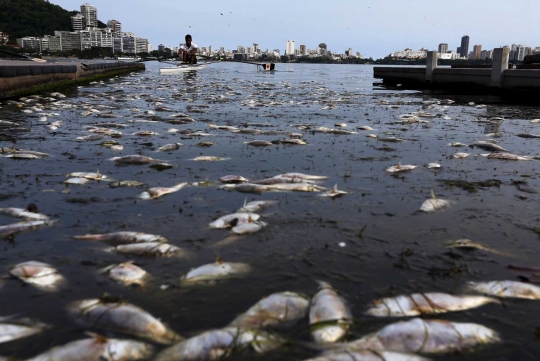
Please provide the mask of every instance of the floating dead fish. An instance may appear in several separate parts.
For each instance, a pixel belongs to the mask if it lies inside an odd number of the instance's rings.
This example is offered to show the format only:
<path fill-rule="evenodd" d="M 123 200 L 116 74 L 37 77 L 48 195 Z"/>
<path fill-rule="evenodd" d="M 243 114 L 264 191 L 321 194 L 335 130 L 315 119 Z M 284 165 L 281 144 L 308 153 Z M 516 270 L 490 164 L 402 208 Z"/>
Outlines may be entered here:
<path fill-rule="evenodd" d="M 530 157 L 525 156 L 521 156 L 509 153 L 492 153 L 487 156 L 488 159 L 492 159 L 509 160 L 522 160 L 529 161 L 533 159 Z"/>
<path fill-rule="evenodd" d="M 130 232 L 125 231 L 121 232 L 117 232 L 102 234 L 83 235 L 79 236 L 73 236 L 74 239 L 85 240 L 101 241 L 110 244 L 114 245 L 127 244 L 137 243 L 154 242 L 160 242 L 158 243 L 168 242 L 168 238 L 158 235 L 142 233 L 143 232 Z"/>
<path fill-rule="evenodd" d="M 466 158 L 471 154 L 460 152 L 456 153 L 451 156 L 456 159 L 462 159 Z"/>
<path fill-rule="evenodd" d="M 164 350 L 158 354 L 154 361 L 169 361 L 222 360 L 227 358 L 233 352 L 239 352 L 248 350 L 257 353 L 264 353 L 275 349 L 284 344 L 284 340 L 274 335 L 258 330 L 244 330 L 237 328 L 230 327 L 222 329 L 208 331 L 183 341 Z"/>
<path fill-rule="evenodd" d="M 55 347 L 50 350 L 32 358 L 26 361 L 71 361 L 75 360 L 98 361 L 146 360 L 154 354 L 154 349 L 151 345 L 141 342 L 129 340 L 111 339 L 95 334 L 88 333 L 92 338 L 74 341 L 64 345 Z"/>
<path fill-rule="evenodd" d="M 241 176 L 235 175 L 229 175 L 219 178 L 219 179 L 222 183 L 231 184 L 238 184 L 243 183 L 248 181 L 248 179 Z"/>
<path fill-rule="evenodd" d="M 540 119 L 534 119 L 529 122 L 531 123 L 540 123 Z"/>
<path fill-rule="evenodd" d="M 122 283 L 126 285 L 130 285 L 135 284 L 142 285 L 145 279 L 148 275 L 146 271 L 131 262 L 124 262 L 124 263 L 112 265 L 105 268 L 100 271 L 105 274 L 109 277 L 114 280 Z"/>
<path fill-rule="evenodd" d="M 214 156 L 199 156 L 190 160 L 197 161 L 207 161 L 211 162 L 218 161 L 223 161 L 228 160 L 231 158 L 226 158 Z"/>
<path fill-rule="evenodd" d="M 134 133 L 131 135 L 140 136 L 151 136 L 158 135 L 158 133 L 151 131 L 139 131 Z"/>
<path fill-rule="evenodd" d="M 0 343 L 3 343 L 12 341 L 27 337 L 38 333 L 43 331 L 49 327 L 47 325 L 30 320 L 25 319 L 21 320 L 14 319 L 10 317 L 0 317 Z"/>
<path fill-rule="evenodd" d="M 140 255 L 153 256 L 170 256 L 177 255 L 181 256 L 184 255 L 184 251 L 181 249 L 172 245 L 166 243 L 156 242 L 140 242 L 142 243 L 137 243 L 121 245 L 116 246 L 112 250 L 115 252 L 120 253 Z"/>
<path fill-rule="evenodd" d="M 193 284 L 217 280 L 244 276 L 251 271 L 251 266 L 243 263 L 236 263 L 224 262 L 219 256 L 215 263 L 207 264 L 191 270 L 181 277 L 181 284 Z"/>
<path fill-rule="evenodd" d="M 18 233 L 25 231 L 36 229 L 41 227 L 48 226 L 52 225 L 52 221 L 37 220 L 35 221 L 31 221 L 21 222 L 0 226 L 0 237 L 6 237 Z"/>
<path fill-rule="evenodd" d="M 172 144 L 167 144 L 158 148 L 159 151 L 166 151 L 177 150 L 184 145 L 180 143 L 174 143 Z"/>
<path fill-rule="evenodd" d="M 458 142 L 451 142 L 453 143 L 449 143 L 448 146 L 455 147 L 462 147 L 466 146 L 466 144 Z"/>
<path fill-rule="evenodd" d="M 333 188 L 330 190 L 322 193 L 321 196 L 323 197 L 327 197 L 334 198 L 339 197 L 348 193 L 344 191 L 338 190 L 337 185 L 336 183 Z"/>
<path fill-rule="evenodd" d="M 99 134 L 93 134 L 86 136 L 82 136 L 75 138 L 75 140 L 80 141 L 91 141 L 100 140 L 104 138 L 104 136 Z"/>
<path fill-rule="evenodd" d="M 251 181 L 252 184 L 269 185 L 273 184 L 292 183 L 307 183 L 314 184 L 315 182 L 316 181 L 302 179 L 300 178 L 291 178 L 279 176 L 275 176 L 275 177 L 264 179 L 263 180 Z"/>
<path fill-rule="evenodd" d="M 261 147 L 268 146 L 273 146 L 274 144 L 270 142 L 262 140 L 254 140 L 252 141 L 244 142 L 244 144 Z"/>
<path fill-rule="evenodd" d="M 112 161 L 118 164 L 132 164 L 137 165 L 148 164 L 156 160 L 153 160 L 155 159 L 149 157 L 138 155 L 125 155 L 127 156 L 109 158 L 109 161 Z"/>
<path fill-rule="evenodd" d="M 397 166 L 392 166 L 386 169 L 386 172 L 391 173 L 396 173 L 400 172 L 409 171 L 414 169 L 418 166 L 412 165 L 401 165 L 400 161 Z"/>
<path fill-rule="evenodd" d="M 513 256 L 509 254 L 502 252 L 496 250 L 482 245 L 469 239 L 458 239 L 458 240 L 447 242 L 444 247 L 451 248 L 456 248 L 468 250 L 472 250 L 474 249 L 486 251 L 496 254 L 502 255 L 505 256 Z"/>
<path fill-rule="evenodd" d="M 10 269 L 10 274 L 26 283 L 31 284 L 43 290 L 57 290 L 65 281 L 64 277 L 59 273 L 57 269 L 46 263 L 35 261 L 30 261 L 26 262 L 20 263 Z"/>
<path fill-rule="evenodd" d="M 289 138 L 291 139 L 286 139 L 275 141 L 282 144 L 300 145 L 305 145 L 309 144 L 305 141 L 301 139 L 297 139 Z"/>
<path fill-rule="evenodd" d="M 140 308 L 131 304 L 117 300 L 99 299 L 88 299 L 71 303 L 68 307 L 69 312 L 76 322 L 84 327 L 88 327 L 123 333 L 162 344 L 171 344 L 182 339 L 175 332 L 171 330 L 160 321 L 147 312 Z"/>
<path fill-rule="evenodd" d="M 214 229 L 229 228 L 242 224 L 256 221 L 261 217 L 257 214 L 253 213 L 235 213 L 223 216 L 214 221 L 209 224 L 209 227 Z"/>
<path fill-rule="evenodd" d="M 197 146 L 204 147 L 209 147 L 215 144 L 212 142 L 200 142 L 196 144 Z"/>
<path fill-rule="evenodd" d="M 244 329 L 262 328 L 270 326 L 274 326 L 293 323 L 305 317 L 309 309 L 310 301 L 305 297 L 299 294 L 291 292 L 275 293 L 263 298 L 245 312 L 232 321 L 229 326 Z"/>
<path fill-rule="evenodd" d="M 394 143 L 398 142 L 402 142 L 404 139 L 399 138 L 395 137 L 378 137 L 376 138 L 380 141 L 387 142 L 394 142 Z"/>
<path fill-rule="evenodd" d="M 242 235 L 243 234 L 250 234 L 258 232 L 268 225 L 268 223 L 261 221 L 251 221 L 253 222 L 244 223 L 237 225 L 232 228 L 232 232 L 236 234 Z"/>
<path fill-rule="evenodd" d="M 43 214 L 35 212 L 36 211 L 30 210 L 28 209 L 32 208 L 30 206 L 26 209 L 18 208 L 9 207 L 11 208 L 0 208 L 0 213 L 14 217 L 27 219 L 28 220 L 37 220 L 48 221 L 49 217 Z"/>
<path fill-rule="evenodd" d="M 518 298 L 525 299 L 540 300 L 540 287 L 527 283 L 512 281 L 493 281 L 489 282 L 467 282 L 467 289 L 475 291 L 484 294 L 504 298 Z"/>
<path fill-rule="evenodd" d="M 248 203 L 244 203 L 244 206 L 237 211 L 237 213 L 255 213 L 260 211 L 266 208 L 278 203 L 278 201 L 270 200 L 268 201 L 253 201 Z"/>
<path fill-rule="evenodd" d="M 176 118 L 185 118 L 189 117 L 189 115 L 182 113 L 175 113 L 177 114 L 172 114 L 167 117 Z"/>
<path fill-rule="evenodd" d="M 347 127 L 347 124 L 345 123 L 335 123 L 334 126 L 339 127 Z"/>
<path fill-rule="evenodd" d="M 370 131 L 375 129 L 369 126 L 357 126 L 356 129 L 361 130 Z"/>
<path fill-rule="evenodd" d="M 96 173 L 90 172 L 76 172 L 70 173 L 66 176 L 68 177 L 85 178 L 91 180 L 98 180 L 96 181 L 105 180 L 109 180 L 110 178 L 109 176 L 103 175 L 98 171 Z"/>
<path fill-rule="evenodd" d="M 446 208 L 450 206 L 452 202 L 442 199 L 440 199 L 436 198 L 434 192 L 432 191 L 431 193 L 432 197 L 423 202 L 423 203 L 420 208 L 420 211 L 427 212 L 427 213 Z"/>
<path fill-rule="evenodd" d="M 139 196 L 139 198 L 147 200 L 148 199 L 155 199 L 160 197 L 163 195 L 172 193 L 176 192 L 180 190 L 188 184 L 187 182 L 183 182 L 176 185 L 172 187 L 157 187 L 151 188 L 146 191 L 141 193 Z"/>
<path fill-rule="evenodd" d="M 472 323 L 458 323 L 440 320 L 426 320 L 418 318 L 391 324 L 372 334 L 344 345 L 347 350 L 359 350 L 366 349 L 376 351 L 392 351 L 410 353 L 436 354 L 462 351 L 479 345 L 496 343 L 500 341 L 496 332 L 484 326 Z"/>
<path fill-rule="evenodd" d="M 119 145 L 119 143 L 117 141 L 113 140 L 107 140 L 105 141 L 104 141 L 99 144 L 100 146 L 105 147 L 111 148 L 111 147 Z"/>
<path fill-rule="evenodd" d="M 235 190 L 242 193 L 248 193 L 261 194 L 259 193 L 265 192 L 269 190 L 267 186 L 263 185 L 248 183 L 244 183 L 240 184 L 226 184 L 222 186 L 219 187 L 219 189 L 227 190 L 232 191 L 230 190 Z"/>
<path fill-rule="evenodd" d="M 125 180 L 123 181 L 119 181 L 110 183 L 109 186 L 113 188 L 122 187 L 138 187 L 146 185 L 145 183 L 137 181 L 131 180 Z"/>
<path fill-rule="evenodd" d="M 385 298 L 374 301 L 373 305 L 365 314 L 378 317 L 398 317 L 417 316 L 425 314 L 436 314 L 459 311 L 462 311 L 479 307 L 489 303 L 498 303 L 498 301 L 492 298 L 479 296 L 460 295 L 456 296 L 442 293 L 416 293 L 418 294 L 405 295 L 389 298 Z"/>
<path fill-rule="evenodd" d="M 34 154 L 24 153 L 15 153 L 13 154 L 9 154 L 4 156 L 5 158 L 18 159 L 24 159 L 28 160 L 33 159 L 41 159 L 43 158 Z"/>
<path fill-rule="evenodd" d="M 326 176 L 311 175 L 300 173 L 285 173 L 275 176 L 277 177 L 292 178 L 296 178 L 306 180 L 320 180 L 327 179 L 330 177 Z"/>
<path fill-rule="evenodd" d="M 86 183 L 90 182 L 90 180 L 86 178 L 80 178 L 76 177 L 78 178 L 70 178 L 64 181 L 65 184 L 82 185 L 86 184 Z"/>
<path fill-rule="evenodd" d="M 301 182 L 299 183 L 281 183 L 266 185 L 267 190 L 289 191 L 310 192 L 318 192 L 327 189 L 310 183 Z"/>
<path fill-rule="evenodd" d="M 529 134 L 522 133 L 515 135 L 518 137 L 531 139 L 535 139 L 540 138 L 540 135 L 533 134 Z"/>
<path fill-rule="evenodd" d="M 165 163 L 161 162 L 163 163 L 155 163 L 150 165 L 149 168 L 155 169 L 159 171 L 163 171 L 165 170 L 174 168 L 175 167 L 171 164 L 169 163 Z"/>
<path fill-rule="evenodd" d="M 352 322 L 353 318 L 349 308 L 344 300 L 331 285 L 325 282 L 319 282 L 319 291 L 312 297 L 309 315 L 309 321 L 312 329 L 311 333 L 312 337 L 316 343 L 334 343 L 345 337 Z"/>
<path fill-rule="evenodd" d="M 428 163 L 426 167 L 429 169 L 437 169 L 441 168 L 441 165 L 437 163 Z"/>
<path fill-rule="evenodd" d="M 427 359 L 418 355 L 401 353 L 386 351 L 357 350 L 359 351 L 348 351 L 340 353 L 333 353 L 318 357 L 309 359 L 304 361 L 430 361 Z"/>
<path fill-rule="evenodd" d="M 496 152 L 507 152 L 509 151 L 500 146 L 486 141 L 479 141 L 475 143 L 474 143 L 468 146 L 473 148 L 476 147 L 489 151 Z"/>
<path fill-rule="evenodd" d="M 111 118 L 109 119 L 116 118 L 122 118 L 122 116 L 109 113 L 102 113 L 98 115 L 99 117 L 106 118 Z"/>

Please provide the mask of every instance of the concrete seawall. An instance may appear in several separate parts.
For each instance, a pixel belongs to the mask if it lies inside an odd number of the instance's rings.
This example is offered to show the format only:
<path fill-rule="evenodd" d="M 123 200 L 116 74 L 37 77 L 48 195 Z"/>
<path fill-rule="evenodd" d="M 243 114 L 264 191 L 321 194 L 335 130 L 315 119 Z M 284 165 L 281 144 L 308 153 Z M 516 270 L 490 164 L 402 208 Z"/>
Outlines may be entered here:
<path fill-rule="evenodd" d="M 0 61 L 0 99 L 33 94 L 44 91 L 50 91 L 80 84 L 99 79 L 103 79 L 136 71 L 145 70 L 144 63 L 128 62 L 92 63 L 87 64 L 82 62 L 78 63 L 56 63 L 52 64 L 31 62 L 32 61 Z"/>

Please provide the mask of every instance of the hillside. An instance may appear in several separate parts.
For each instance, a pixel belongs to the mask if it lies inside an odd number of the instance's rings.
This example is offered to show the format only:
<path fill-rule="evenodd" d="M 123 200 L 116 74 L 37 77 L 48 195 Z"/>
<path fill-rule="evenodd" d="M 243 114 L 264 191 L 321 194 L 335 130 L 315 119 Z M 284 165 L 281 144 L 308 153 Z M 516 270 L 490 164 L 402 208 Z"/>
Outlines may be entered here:
<path fill-rule="evenodd" d="M 34 36 L 53 35 L 55 30 L 71 30 L 71 17 L 74 12 L 68 11 L 57 5 L 52 4 L 44 0 L 0 0 L 0 31 L 10 33 L 10 43 L 16 43 L 16 38 L 27 36 Z M 100 22 L 100 28 L 106 26 Z"/>

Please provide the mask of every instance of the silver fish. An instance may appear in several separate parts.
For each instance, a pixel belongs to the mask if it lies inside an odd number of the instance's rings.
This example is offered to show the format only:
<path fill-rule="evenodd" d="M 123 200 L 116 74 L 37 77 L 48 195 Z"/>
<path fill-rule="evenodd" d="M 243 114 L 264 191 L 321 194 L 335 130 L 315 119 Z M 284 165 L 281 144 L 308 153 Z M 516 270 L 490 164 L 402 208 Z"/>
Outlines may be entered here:
<path fill-rule="evenodd" d="M 435 314 L 466 310 L 476 308 L 489 303 L 498 303 L 497 300 L 489 297 L 460 295 L 456 296 L 442 293 L 418 293 L 409 295 L 403 295 L 395 297 L 376 300 L 365 314 L 378 317 L 395 317 L 418 316 L 424 314 Z"/>
<path fill-rule="evenodd" d="M 154 349 L 151 345 L 141 342 L 129 340 L 111 339 L 95 334 L 88 333 L 92 338 L 74 341 L 61 346 L 55 347 L 39 355 L 27 360 L 28 361 L 71 361 L 75 360 L 94 361 L 118 361 L 141 360 L 150 358 L 154 353 Z"/>
<path fill-rule="evenodd" d="M 185 187 L 188 183 L 187 182 L 183 182 L 171 187 L 155 187 L 151 188 L 146 191 L 141 193 L 139 196 L 139 198 L 147 200 L 148 199 L 155 199 L 160 197 L 163 195 L 173 193 L 178 191 Z"/>
<path fill-rule="evenodd" d="M 488 159 L 492 159 L 511 160 L 524 160 L 529 161 L 533 159 L 530 157 L 525 156 L 521 156 L 509 153 L 492 153 L 487 156 Z"/>
<path fill-rule="evenodd" d="M 240 224 L 256 221 L 261 217 L 257 214 L 253 213 L 235 213 L 223 216 L 214 221 L 209 224 L 209 227 L 215 229 L 226 228 L 230 228 L 236 226 Z"/>
<path fill-rule="evenodd" d="M 470 154 L 462 152 L 459 152 L 452 155 L 452 157 L 456 159 L 462 159 L 467 158 Z"/>
<path fill-rule="evenodd" d="M 123 245 L 119 245 L 113 248 L 113 251 L 120 253 L 141 255 L 152 256 L 164 256 L 183 255 L 184 251 L 181 249 L 172 245 L 166 243 L 154 242 L 143 242 L 139 243 L 129 244 Z"/>
<path fill-rule="evenodd" d="M 304 361 L 430 361 L 427 359 L 418 355 L 386 351 L 361 350 L 357 351 L 347 351 L 340 353 L 330 354 L 306 360 Z"/>
<path fill-rule="evenodd" d="M 123 263 L 109 266 L 103 269 L 102 272 L 112 279 L 127 285 L 137 284 L 142 285 L 145 279 L 148 275 L 146 271 L 131 262 L 125 262 Z"/>
<path fill-rule="evenodd" d="M 233 227 L 232 230 L 233 233 L 241 235 L 242 234 L 250 234 L 258 232 L 268 225 L 268 223 L 261 221 L 254 221 L 252 222 L 251 222 L 239 224 Z"/>
<path fill-rule="evenodd" d="M 307 298 L 299 294 L 291 292 L 275 293 L 263 298 L 245 312 L 233 320 L 229 326 L 244 329 L 262 328 L 265 327 L 291 323 L 298 321 L 306 316 L 309 308 L 310 302 Z"/>
<path fill-rule="evenodd" d="M 349 193 L 345 192 L 347 191 L 338 190 L 337 185 L 336 183 L 332 189 L 322 193 L 321 196 L 323 197 L 336 198 Z"/>
<path fill-rule="evenodd" d="M 493 281 L 489 282 L 467 282 L 467 289 L 493 296 L 504 298 L 516 298 L 527 299 L 540 300 L 540 287 L 527 283 L 512 281 Z"/>
<path fill-rule="evenodd" d="M 324 188 L 315 185 L 310 183 L 306 183 L 302 182 L 303 183 L 281 183 L 268 185 L 264 186 L 269 190 L 291 191 L 312 192 L 317 192 L 323 190 Z"/>
<path fill-rule="evenodd" d="M 254 184 L 269 185 L 273 184 L 292 183 L 307 183 L 314 184 L 316 181 L 302 179 L 300 178 L 291 178 L 285 177 L 278 176 L 274 177 L 261 180 L 255 181 L 250 182 Z"/>
<path fill-rule="evenodd" d="M 180 143 L 174 143 L 172 144 L 167 144 L 158 148 L 159 151 L 166 151 L 177 150 L 184 145 Z"/>
<path fill-rule="evenodd" d="M 29 261 L 27 262 L 20 263 L 14 266 L 9 270 L 10 274 L 26 283 L 31 284 L 43 290 L 57 290 L 65 281 L 64 277 L 60 274 L 58 270 L 46 263 L 35 261 Z"/>
<path fill-rule="evenodd" d="M 305 145 L 309 144 L 305 141 L 301 139 L 289 138 L 291 139 L 283 139 L 279 141 L 282 144 L 301 145 Z"/>
<path fill-rule="evenodd" d="M 9 154 L 4 156 L 5 158 L 18 159 L 28 159 L 26 160 L 33 159 L 42 159 L 41 157 L 33 154 L 23 153 L 16 153 L 12 154 Z"/>
<path fill-rule="evenodd" d="M 326 179 L 330 178 L 327 176 L 323 176 L 311 175 L 300 173 L 286 173 L 275 176 L 277 177 L 292 178 L 296 178 L 304 180 L 320 180 Z"/>
<path fill-rule="evenodd" d="M 151 136 L 158 135 L 158 133 L 151 131 L 139 131 L 134 133 L 131 135 L 140 136 Z"/>
<path fill-rule="evenodd" d="M 397 166 L 392 166 L 386 169 L 386 172 L 391 173 L 396 173 L 400 172 L 409 171 L 414 169 L 418 166 L 412 165 L 401 165 L 401 163 L 399 161 Z"/>
<path fill-rule="evenodd" d="M 141 182 L 130 180 L 126 180 L 124 181 L 119 181 L 110 183 L 109 186 L 113 188 L 122 187 L 138 187 L 143 186 L 146 184 Z"/>
<path fill-rule="evenodd" d="M 35 229 L 40 227 L 52 225 L 52 221 L 37 220 L 35 221 L 31 221 L 21 222 L 0 226 L 0 237 L 4 237 L 21 232 Z"/>
<path fill-rule="evenodd" d="M 110 180 L 110 177 L 107 176 L 102 174 L 98 171 L 96 173 L 90 172 L 73 172 L 68 174 L 67 177 L 86 178 L 86 179 L 95 180 Z"/>
<path fill-rule="evenodd" d="M 229 175 L 219 178 L 219 179 L 222 183 L 231 184 L 236 184 L 243 183 L 248 181 L 248 179 L 241 176 L 235 175 Z"/>
<path fill-rule="evenodd" d="M 157 242 L 162 243 L 168 241 L 168 238 L 158 235 L 142 233 L 143 232 L 133 232 L 123 231 L 121 232 L 117 232 L 102 234 L 93 234 L 77 236 L 73 236 L 74 239 L 86 240 L 101 241 L 106 242 L 110 244 L 116 245 L 123 244 L 140 243 L 149 242 Z"/>
<path fill-rule="evenodd" d="M 353 319 L 351 312 L 345 301 L 329 283 L 323 282 L 319 282 L 319 291 L 313 296 L 309 313 L 309 319 L 312 329 L 311 333 L 312 337 L 316 343 L 334 343 L 346 336 L 349 327 Z"/>
<path fill-rule="evenodd" d="M 244 203 L 243 207 L 239 209 L 236 213 L 255 213 L 260 211 L 266 208 L 278 203 L 278 201 L 273 200 L 269 200 L 267 201 L 253 201 L 248 203 Z"/>
<path fill-rule="evenodd" d="M 90 182 L 90 180 L 86 178 L 78 177 L 76 178 L 70 178 L 64 181 L 64 184 L 83 185 L 89 182 Z"/>
<path fill-rule="evenodd" d="M 190 160 L 197 161 L 208 161 L 212 162 L 217 161 L 224 161 L 229 159 L 231 158 L 226 158 L 214 156 L 199 156 Z"/>
<path fill-rule="evenodd" d="M 432 196 L 431 198 L 424 201 L 419 210 L 427 213 L 446 208 L 450 206 L 452 202 L 442 199 L 436 198 L 434 193 L 433 191 L 431 192 Z"/>
<path fill-rule="evenodd" d="M 249 145 L 253 146 L 257 146 L 262 147 L 267 146 L 271 146 L 276 145 L 272 143 L 267 141 L 261 140 L 253 140 L 251 141 L 245 142 L 243 143 Z"/>
<path fill-rule="evenodd" d="M 76 322 L 84 327 L 89 327 L 127 334 L 162 344 L 171 344 L 182 339 L 177 334 L 166 326 L 160 321 L 147 312 L 140 308 L 131 304 L 117 300 L 87 299 L 71 303 L 68 307 L 69 314 L 73 317 Z"/>
<path fill-rule="evenodd" d="M 110 158 L 109 160 L 119 164 L 135 164 L 137 165 L 148 164 L 154 161 L 154 159 L 152 158 L 139 155 L 126 155 L 128 156 L 116 157 Z"/>
<path fill-rule="evenodd" d="M 99 134 L 93 134 L 86 136 L 82 136 L 75 138 L 75 140 L 80 141 L 91 141 L 100 140 L 104 138 L 104 136 Z"/>
<path fill-rule="evenodd" d="M 225 262 L 218 256 L 218 260 L 214 263 L 204 265 L 191 270 L 181 277 L 181 284 L 192 284 L 216 280 L 236 277 L 240 277 L 250 272 L 251 268 L 250 265 L 242 263 L 235 263 Z"/>
<path fill-rule="evenodd" d="M 17 320 L 10 317 L 0 317 L 0 343 L 8 342 L 33 335 L 43 331 L 49 327 L 47 325 L 29 320 Z"/>
<path fill-rule="evenodd" d="M 484 326 L 472 323 L 457 323 L 440 320 L 428 320 L 415 318 L 410 320 L 394 323 L 386 326 L 374 333 L 352 342 L 345 344 L 345 350 L 357 350 L 390 351 L 410 353 L 418 353 L 435 354 L 462 351 L 478 345 L 496 343 L 500 341 L 498 334 L 494 331 Z"/>
<path fill-rule="evenodd" d="M 30 220 L 37 220 L 48 221 L 49 217 L 43 214 L 30 211 L 26 209 L 10 207 L 11 208 L 0 208 L 0 213 L 8 215 L 13 217 L 22 218 Z"/>
<path fill-rule="evenodd" d="M 468 146 L 473 148 L 476 147 L 489 151 L 496 152 L 508 152 L 508 150 L 496 144 L 491 143 L 486 141 L 479 141 L 475 143 L 474 143 Z"/>
<path fill-rule="evenodd" d="M 193 361 L 202 360 L 211 361 L 224 359 L 230 355 L 233 350 L 244 350 L 249 349 L 257 353 L 262 353 L 273 350 L 285 343 L 281 338 L 259 330 L 243 330 L 232 327 L 221 329 L 208 331 L 183 341 L 164 350 L 158 354 L 154 361 Z"/>

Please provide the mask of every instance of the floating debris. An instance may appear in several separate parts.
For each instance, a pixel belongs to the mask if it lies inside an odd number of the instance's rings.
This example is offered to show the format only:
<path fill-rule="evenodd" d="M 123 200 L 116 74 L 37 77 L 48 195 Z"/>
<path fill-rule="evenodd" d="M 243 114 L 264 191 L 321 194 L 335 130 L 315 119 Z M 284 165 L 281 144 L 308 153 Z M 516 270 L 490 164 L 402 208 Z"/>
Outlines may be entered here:
<path fill-rule="evenodd" d="M 110 158 L 109 160 L 114 162 L 118 164 L 127 164 L 140 165 L 152 163 L 156 160 L 152 159 L 154 158 L 137 155 L 126 155 L 128 156 L 116 157 Z"/>

